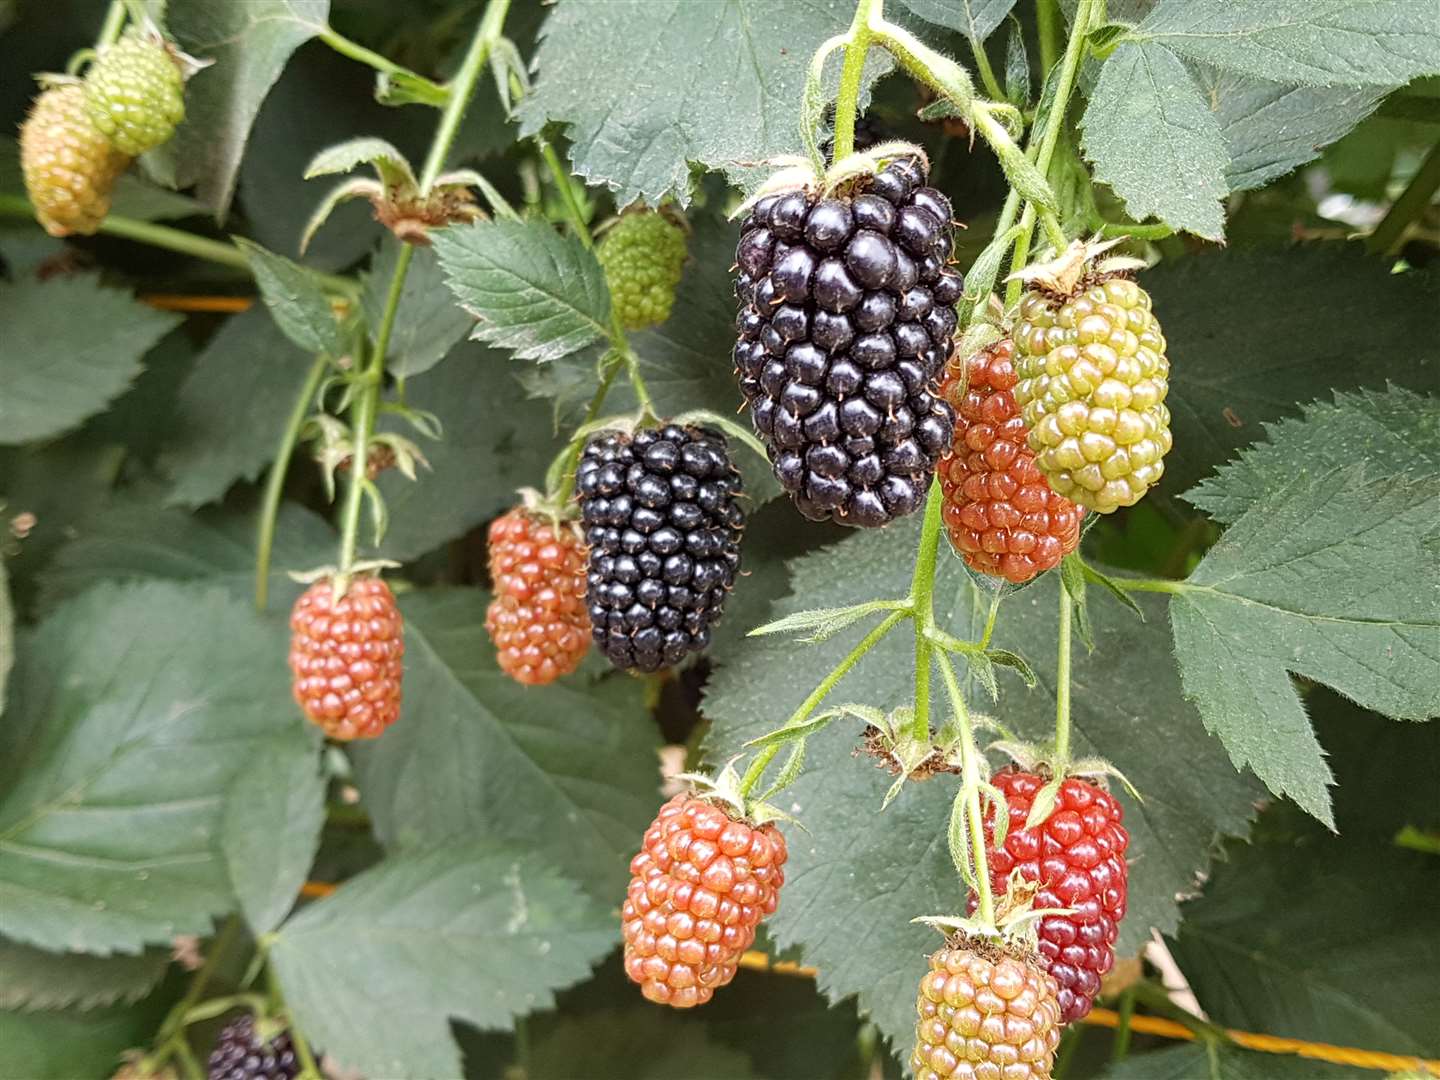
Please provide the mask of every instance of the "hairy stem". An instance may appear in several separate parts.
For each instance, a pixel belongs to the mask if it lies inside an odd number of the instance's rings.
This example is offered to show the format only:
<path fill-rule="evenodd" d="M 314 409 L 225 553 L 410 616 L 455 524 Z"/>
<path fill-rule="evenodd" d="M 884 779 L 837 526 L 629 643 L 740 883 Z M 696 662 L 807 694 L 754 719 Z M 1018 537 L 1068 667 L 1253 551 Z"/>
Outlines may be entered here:
<path fill-rule="evenodd" d="M 574 233 L 588 251 L 594 249 L 594 240 L 574 192 L 569 176 L 550 142 L 542 137 L 537 136 L 536 141 L 559 194 L 568 220 Z"/>
<path fill-rule="evenodd" d="M 858 0 L 846 45 L 835 111 L 832 160 L 837 162 L 854 152 L 854 132 L 864 65 L 870 42 L 872 19 L 883 17 L 883 0 Z"/>
<path fill-rule="evenodd" d="M 971 37 L 970 44 L 977 71 L 988 95 L 993 98 L 1002 101 L 1006 99 L 1006 95 L 999 83 L 989 59 L 983 42 Z"/>
<path fill-rule="evenodd" d="M 793 727 L 802 724 L 860 659 L 904 619 L 910 617 L 911 610 L 906 608 L 893 612 L 873 628 L 836 666 L 787 719 L 785 727 Z M 775 743 L 763 749 L 747 769 L 740 784 L 740 795 L 748 796 L 760 779 L 766 768 L 778 753 L 781 744 Z"/>
<path fill-rule="evenodd" d="M 262 611 L 267 607 L 270 566 L 278 512 L 289 464 L 313 399 L 329 363 L 325 356 L 316 358 L 296 399 L 281 435 L 273 462 L 266 481 L 258 523 L 255 592 L 255 606 Z"/>
<path fill-rule="evenodd" d="M 123 29 L 126 20 L 127 10 L 125 0 L 111 0 L 104 22 L 97 37 L 95 45 L 97 50 L 117 41 Z"/>
<path fill-rule="evenodd" d="M 929 693 L 933 647 L 932 634 L 935 628 L 933 596 L 940 538 L 943 497 L 939 482 L 934 480 L 928 493 L 921 536 L 912 577 L 910 600 L 912 606 L 915 636 L 915 693 L 912 734 L 923 742 L 930 739 Z"/>
<path fill-rule="evenodd" d="M 954 670 L 951 658 L 942 652 L 939 657 L 940 668 L 951 703 L 959 733 L 962 764 L 962 782 L 966 805 L 966 813 L 977 895 L 977 915 L 988 925 L 994 925 L 994 902 L 989 875 L 980 798 L 980 761 L 968 708 Z"/>
<path fill-rule="evenodd" d="M 424 90 L 428 104 L 443 105 L 449 97 L 447 88 L 425 78 L 380 54 L 342 35 L 327 24 L 315 37 L 338 53 L 389 76 L 403 76 Z"/>

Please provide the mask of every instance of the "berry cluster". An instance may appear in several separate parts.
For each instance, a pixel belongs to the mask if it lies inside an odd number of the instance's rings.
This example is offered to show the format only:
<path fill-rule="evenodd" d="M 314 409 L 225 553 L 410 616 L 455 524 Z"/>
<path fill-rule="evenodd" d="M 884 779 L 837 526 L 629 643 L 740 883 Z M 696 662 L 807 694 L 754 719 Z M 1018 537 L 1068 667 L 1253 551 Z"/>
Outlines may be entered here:
<path fill-rule="evenodd" d="M 761 199 L 741 226 L 735 292 L 741 302 L 734 360 L 755 427 L 765 442 L 777 477 L 805 517 L 860 526 L 880 526 L 921 506 L 938 458 L 951 445 L 953 410 L 936 394 L 936 380 L 949 354 L 963 287 L 961 276 L 946 265 L 952 251 L 950 202 L 928 185 L 925 167 L 913 156 L 894 159 L 873 176 L 858 178 L 849 194 L 822 198 L 800 190 Z"/>
<path fill-rule="evenodd" d="M 174 55 L 156 38 L 132 29 L 114 43 L 103 47 L 85 76 L 85 110 L 96 129 L 106 136 L 116 149 L 135 157 L 168 141 L 184 115 L 184 74 Z"/>
<path fill-rule="evenodd" d="M 624 328 L 638 330 L 661 324 L 669 317 L 686 258 L 685 231 L 658 211 L 641 211 L 624 214 L 606 234 L 597 251 L 613 303 Z"/>
<path fill-rule="evenodd" d="M 709 646 L 711 626 L 718 621 L 739 569 L 744 516 L 739 504 L 743 484 L 722 435 L 705 429 L 670 425 L 629 434 L 609 433 L 596 436 L 584 448 L 577 471 L 577 497 L 590 551 L 587 594 L 594 638 L 615 667 L 653 673 Z"/>
<path fill-rule="evenodd" d="M 293 696 L 306 716 L 330 737 L 343 740 L 378 737 L 399 717 L 403 652 L 403 622 L 388 584 L 376 576 L 357 576 L 338 600 L 334 599 L 332 582 L 328 577 L 315 582 L 299 597 L 292 610 L 289 662 L 293 677 Z"/>
<path fill-rule="evenodd" d="M 72 234 L 93 235 L 109 211 L 111 187 L 130 162 L 127 156 L 114 148 L 86 114 L 84 88 L 74 83 L 48 88 L 37 97 L 20 131 L 21 162 L 25 185 L 39 222 L 51 236 L 61 237 Z"/>
<path fill-rule="evenodd" d="M 1017 381 L 1013 363 L 1015 346 L 1008 338 L 978 352 L 962 363 L 950 362 L 940 392 L 955 407 L 957 418 L 953 446 L 937 468 L 944 499 L 943 520 L 953 547 L 973 570 L 1019 584 L 1053 568 L 1078 545 L 1083 509 L 1051 489 L 1035 465 L 1035 456 L 1026 443 L 1027 431 L 1012 394 Z"/>
<path fill-rule="evenodd" d="M 1061 1031 L 1061 1011 L 1054 982 L 1031 957 L 1008 955 L 995 945 L 959 938 L 932 955 L 918 994 L 916 1044 L 909 1064 L 915 1080 L 938 1080 L 949 1077 L 993 1078 L 1000 1080 L 1049 1080 Z"/>
<path fill-rule="evenodd" d="M 776 909 L 787 851 L 783 835 L 771 824 L 756 826 L 735 818 L 710 801 L 681 793 L 665 804 L 646 833 L 640 852 L 630 861 L 631 878 L 622 910 L 625 971 L 649 1000 L 683 1009 L 708 1002 L 716 988 L 733 980 L 741 954 L 753 943 L 758 922 Z"/>
<path fill-rule="evenodd" d="M 1044 821 L 1029 829 L 1023 827 L 1045 778 L 1012 768 L 999 771 L 992 779 L 1008 800 L 1010 825 L 1003 847 L 993 845 L 993 820 L 986 822 L 987 855 L 992 887 L 1001 896 L 1012 870 L 1039 887 L 1034 899 L 1034 908 L 1071 909 L 1072 914 L 1047 916 L 1040 921 L 1038 948 L 1042 964 L 1058 985 L 1058 1000 L 1063 1020 L 1068 1023 L 1088 1014 L 1102 977 L 1113 965 L 1118 926 L 1126 911 L 1128 876 L 1125 853 L 1130 837 L 1121 823 L 1124 810 L 1110 794 L 1080 778 L 1070 777 L 1062 781 L 1054 809 Z"/>
<path fill-rule="evenodd" d="M 1127 278 L 1091 274 L 1069 295 L 1058 296 L 1048 289 L 1031 289 L 1022 300 L 1015 332 L 1017 382 L 1013 394 L 1025 420 L 1037 466 L 1057 492 L 1101 514 L 1134 504 L 1163 474 L 1163 456 L 1171 449 L 1170 414 L 1165 405 L 1169 370 L 1163 337 L 1146 292 Z"/>
<path fill-rule="evenodd" d="M 267 1042 L 261 1042 L 257 1035 L 253 1017 L 247 1014 L 226 1025 L 220 1033 L 207 1062 L 206 1080 L 293 1080 L 300 1073 L 300 1063 L 288 1032 L 282 1031 Z"/>
<path fill-rule="evenodd" d="M 489 568 L 495 592 L 486 614 L 486 628 L 496 646 L 498 667 L 514 680 L 527 685 L 544 685 L 576 670 L 590 647 L 591 625 L 585 605 L 586 553 L 577 528 L 571 524 L 557 524 L 520 506 L 495 520 L 489 528 Z"/>

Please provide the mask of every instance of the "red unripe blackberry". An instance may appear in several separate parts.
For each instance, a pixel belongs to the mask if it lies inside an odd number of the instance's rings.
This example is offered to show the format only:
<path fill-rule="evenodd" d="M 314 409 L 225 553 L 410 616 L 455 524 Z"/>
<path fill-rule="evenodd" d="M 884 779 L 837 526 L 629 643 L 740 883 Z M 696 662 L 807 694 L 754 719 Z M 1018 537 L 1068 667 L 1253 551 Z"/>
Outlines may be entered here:
<path fill-rule="evenodd" d="M 586 608 L 586 550 L 575 524 L 559 524 L 519 506 L 494 521 L 489 528 L 489 568 L 495 592 L 486 614 L 486 628 L 497 648 L 497 662 L 506 675 L 525 685 L 544 685 L 574 671 L 582 661 L 591 643 L 591 625 Z"/>
<path fill-rule="evenodd" d="M 973 570 L 1019 584 L 1053 568 L 1078 545 L 1083 508 L 1052 490 L 1036 466 L 1034 452 L 1028 447 L 1026 426 L 1012 394 L 1018 379 L 1014 367 L 1015 344 L 1007 338 L 975 353 L 963 363 L 950 363 L 940 391 L 956 410 L 957 419 L 952 449 L 942 458 L 937 472 L 943 490 L 943 520 L 953 547 Z"/>
<path fill-rule="evenodd" d="M 577 469 L 576 492 L 589 550 L 587 601 L 594 639 L 616 668 L 653 673 L 709 646 L 711 627 L 718 622 L 740 567 L 740 543 L 745 521 L 739 502 L 743 485 L 723 436 L 707 429 L 670 424 L 658 429 L 598 434 L 585 446 Z"/>
<path fill-rule="evenodd" d="M 1119 923 L 1127 910 L 1128 871 L 1125 854 L 1129 841 L 1120 804 L 1109 793 L 1076 776 L 1062 781 L 1054 808 L 1045 820 L 1031 829 L 1023 828 L 1036 795 L 1046 782 L 1042 776 L 1007 767 L 992 778 L 1008 800 L 1010 824 L 1003 848 L 993 845 L 993 819 L 986 822 L 987 856 L 993 891 L 1000 896 L 1012 871 L 1017 869 L 1024 880 L 1039 883 L 1033 907 L 1071 909 L 1073 914 L 1045 917 L 1038 926 L 1040 961 L 1056 982 L 1063 1021 L 1072 1022 L 1088 1014 L 1102 978 L 1112 967 Z"/>
<path fill-rule="evenodd" d="M 915 1080 L 1050 1080 L 1062 1026 L 1055 982 L 1031 955 L 1011 955 L 995 943 L 958 936 L 929 958 L 930 971 L 922 978 L 917 1002 L 918 1022 L 910 1067 Z"/>
<path fill-rule="evenodd" d="M 266 1042 L 261 1042 L 257 1036 L 253 1017 L 248 1014 L 226 1025 L 221 1032 L 207 1062 L 207 1080 L 293 1080 L 302 1069 L 288 1032 L 282 1031 Z"/>
<path fill-rule="evenodd" d="M 329 577 L 315 582 L 297 599 L 291 614 L 292 637 L 289 660 L 293 676 L 293 695 L 307 717 L 330 737 L 343 740 L 377 737 L 399 717 L 403 660 L 403 622 L 388 584 L 376 576 L 353 577 L 345 594 L 335 601 Z"/>
<path fill-rule="evenodd" d="M 964 282 L 948 264 L 952 250 L 950 204 L 943 194 L 927 186 L 925 166 L 907 154 L 830 195 L 798 190 L 759 199 L 742 225 L 737 252 L 738 341 L 733 356 L 741 390 L 779 481 L 804 516 L 858 526 L 881 526 L 922 506 L 938 459 L 951 444 L 953 411 L 938 395 L 937 379 L 951 349 Z"/>
<path fill-rule="evenodd" d="M 684 792 L 665 804 L 644 836 L 642 848 L 629 864 L 632 876 L 622 908 L 625 973 L 651 1001 L 683 1009 L 708 1002 L 715 989 L 733 980 L 741 955 L 753 944 L 757 923 L 776 909 L 787 853 L 784 837 L 772 823 L 758 826 L 737 819 L 718 804 Z"/>

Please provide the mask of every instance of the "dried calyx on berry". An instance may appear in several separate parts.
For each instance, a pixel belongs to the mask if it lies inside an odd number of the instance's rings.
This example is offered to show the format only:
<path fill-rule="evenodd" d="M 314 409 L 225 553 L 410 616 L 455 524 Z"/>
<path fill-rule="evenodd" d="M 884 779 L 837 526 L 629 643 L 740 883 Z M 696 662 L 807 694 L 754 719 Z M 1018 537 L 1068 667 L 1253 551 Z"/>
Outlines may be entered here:
<path fill-rule="evenodd" d="M 738 341 L 733 354 L 740 385 L 780 483 L 807 517 L 858 526 L 878 526 L 917 510 L 924 501 L 937 460 L 950 445 L 954 419 L 950 405 L 938 396 L 937 380 L 950 351 L 964 282 L 952 267 L 951 207 L 945 196 L 927 184 L 928 163 L 920 148 L 891 142 L 849 157 L 821 179 L 805 166 L 780 172 L 748 207 L 737 249 Z"/>
<path fill-rule="evenodd" d="M 1053 568 L 1078 546 L 1084 509 L 1053 490 L 1035 464 L 1035 455 L 1027 443 L 1027 429 L 1015 400 L 1015 343 L 1008 337 L 949 364 L 939 393 L 956 409 L 957 418 L 952 446 L 937 468 L 943 495 L 943 522 L 952 545 L 972 570 L 1020 585 Z"/>
<path fill-rule="evenodd" d="M 740 505 L 742 482 L 723 435 L 707 428 L 667 424 L 659 428 L 596 433 L 585 446 L 577 468 L 576 493 L 589 551 L 587 597 L 594 639 L 616 668 L 641 672 L 656 672 L 706 648 L 740 568 L 740 542 L 746 520 Z"/>
<path fill-rule="evenodd" d="M 486 629 L 496 646 L 498 667 L 512 679 L 526 685 L 544 685 L 574 671 L 583 660 L 591 645 L 592 629 L 586 605 L 587 551 L 579 524 L 562 518 L 556 510 L 545 505 L 534 491 L 524 491 L 524 502 L 490 524 L 488 559 L 494 594 L 486 614 Z"/>
<path fill-rule="evenodd" d="M 1170 414 L 1165 402 L 1169 371 L 1165 340 L 1152 311 L 1150 296 L 1128 276 L 1144 264 L 1130 258 L 1099 258 L 1114 244 L 1076 241 L 1057 258 L 1025 268 L 1016 275 L 1029 286 L 1020 303 L 1014 334 L 1017 382 L 1013 392 L 1029 432 L 1028 441 L 1038 467 L 1056 492 L 1087 508 L 1104 514 L 1136 503 L 1163 475 L 1163 457 L 1171 448 Z"/>
<path fill-rule="evenodd" d="M 650 1001 L 685 1009 L 708 1002 L 715 990 L 733 980 L 741 956 L 753 943 L 758 923 L 776 910 L 788 852 L 783 835 L 766 817 L 767 807 L 748 804 L 740 794 L 734 768 L 728 765 L 715 780 L 687 774 L 695 789 L 676 795 L 661 808 L 630 865 L 631 877 L 621 914 L 625 972 Z"/>

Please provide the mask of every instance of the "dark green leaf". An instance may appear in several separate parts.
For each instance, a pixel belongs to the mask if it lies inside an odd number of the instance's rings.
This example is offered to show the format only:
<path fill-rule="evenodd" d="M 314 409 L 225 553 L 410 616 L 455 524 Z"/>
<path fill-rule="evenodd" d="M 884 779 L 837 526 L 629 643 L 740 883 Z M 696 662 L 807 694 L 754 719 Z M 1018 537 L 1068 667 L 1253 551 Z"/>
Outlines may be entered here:
<path fill-rule="evenodd" d="M 210 341 L 181 389 L 178 410 L 161 464 L 175 481 L 168 500 L 173 505 L 194 507 L 219 499 L 237 479 L 254 480 L 272 460 L 280 431 L 307 378 L 311 358 L 286 339 L 264 309 L 258 307 L 231 318 Z"/>
<path fill-rule="evenodd" d="M 992 34 L 1015 5 L 1015 0 L 901 0 L 904 6 L 921 19 L 959 32 L 975 42 L 982 42 Z"/>
<path fill-rule="evenodd" d="M 641 712 L 641 682 L 613 677 L 592 688 L 581 674 L 544 688 L 521 687 L 499 671 L 484 625 L 485 595 L 475 589 L 406 594 L 400 604 L 407 621 L 406 698 L 401 718 L 381 741 L 354 750 L 359 785 L 380 837 L 388 847 L 406 849 L 451 838 L 483 835 L 529 848 L 559 867 L 598 897 L 612 898 L 623 889 L 627 863 L 659 801 L 654 728 L 636 721 Z M 538 830 L 536 822 L 558 823 Z"/>
<path fill-rule="evenodd" d="M 97 275 L 84 275 L 41 281 L 29 277 L 12 283 L 0 282 L 0 325 L 5 329 L 0 351 L 0 444 L 16 444 L 52 437 L 72 428 L 122 394 L 141 371 L 141 357 L 181 320 L 177 315 L 157 311 L 137 303 L 127 291 L 100 285 Z"/>
<path fill-rule="evenodd" d="M 413 253 L 390 339 L 387 369 L 396 376 L 406 378 L 424 373 L 439 363 L 472 326 L 474 321 L 456 302 L 445 285 L 443 272 L 432 248 L 419 246 Z M 383 244 L 364 279 L 365 287 L 362 302 L 373 340 L 382 319 L 400 245 L 397 241 Z"/>
<path fill-rule="evenodd" d="M 153 1037 L 171 1001 L 158 994 L 151 999 L 134 1005 L 118 1005 L 96 1010 L 60 1010 L 23 1013 L 0 1011 L 0 1075 L 28 1080 L 75 1080 L 80 1077 L 105 1077 L 114 1074 L 125 1050 L 145 1045 Z"/>
<path fill-rule="evenodd" d="M 676 1077 L 702 1077 L 706 1080 L 747 1080 L 754 1076 L 748 1056 L 709 1037 L 701 1018 L 683 1019 L 661 1015 L 660 1009 L 603 1010 L 580 1018 L 559 1018 L 532 1047 L 526 1073 L 538 1077 L 562 1077 L 575 1074 L 578 1067 L 589 1080 L 671 1080 Z"/>
<path fill-rule="evenodd" d="M 1227 1043 L 1213 1044 L 1196 1042 L 1143 1053 L 1133 1053 L 1121 1063 L 1112 1065 L 1100 1074 L 1100 1080 L 1375 1080 L 1376 1074 L 1373 1070 L 1332 1065 L 1312 1059 L 1283 1054 L 1250 1051 Z"/>
<path fill-rule="evenodd" d="M 1387 379 L 1421 392 L 1440 386 L 1440 345 L 1430 313 L 1440 304 L 1440 275 L 1416 273 L 1392 274 L 1389 261 L 1364 256 L 1355 246 L 1318 245 L 1280 250 L 1234 249 L 1166 262 L 1144 276 L 1166 336 L 1172 368 L 1168 405 L 1173 414 L 1174 449 L 1167 457 L 1162 493 L 1182 493 L 1241 448 L 1263 437 L 1262 422 L 1298 413 L 1301 403 L 1361 385 L 1383 388 Z"/>
<path fill-rule="evenodd" d="M 230 910 L 234 903 L 219 843 L 226 789 L 258 745 L 300 724 L 282 680 L 256 674 L 283 670 L 283 641 L 247 605 L 214 588 L 154 582 L 134 586 L 101 585 L 61 607 L 24 641 L 10 689 L 11 705 L 0 739 L 0 933 L 42 948 L 132 952 L 182 933 L 208 933 L 214 915 Z"/>
<path fill-rule="evenodd" d="M 434 234 L 435 248 L 452 291 L 460 304 L 478 320 L 471 337 L 512 351 L 516 359 L 555 360 L 608 336 L 611 300 L 598 260 L 574 238 L 561 235 L 547 222 L 537 219 L 526 222 L 492 221 L 440 230 Z"/>
<path fill-rule="evenodd" d="M 0 938 L 0 1010 L 45 1010 L 71 1008 L 86 1010 L 122 1002 L 132 1002 L 148 993 L 162 977 L 170 958 L 169 949 L 151 948 L 133 956 L 102 957 L 81 953 L 56 953 Z"/>
<path fill-rule="evenodd" d="M 1125 202 L 1128 213 L 1138 222 L 1152 216 L 1174 227 L 1214 241 L 1224 237 L 1224 217 L 1220 202 L 1229 189 L 1224 176 L 1229 157 L 1215 115 L 1208 109 L 1192 76 L 1175 55 L 1160 45 L 1129 42 L 1116 50 L 1104 63 L 1082 122 L 1084 151 L 1095 166 L 1095 178 L 1110 185 Z"/>
<path fill-rule="evenodd" d="M 325 787 L 310 732 L 297 726 L 292 732 L 256 745 L 229 791 L 221 829 L 221 846 L 229 871 L 230 880 L 252 933 L 258 936 L 273 930 L 289 911 L 314 860 L 325 815 Z"/>
<path fill-rule="evenodd" d="M 486 1028 L 509 1028 L 516 1017 L 550 1005 L 554 990 L 579 980 L 613 944 L 619 928 L 606 909 L 591 902 L 532 851 L 472 840 L 419 853 L 392 856 L 288 921 L 275 938 L 269 954 L 298 1025 L 319 1048 L 368 1075 L 399 1078 L 461 1075 L 460 1057 L 448 1027 L 452 1016 Z"/>
<path fill-rule="evenodd" d="M 346 351 L 344 338 L 328 297 L 315 273 L 248 240 L 238 237 L 234 240 L 247 257 L 266 305 L 280 330 L 296 345 L 309 352 L 339 357 Z"/>
<path fill-rule="evenodd" d="M 194 0 L 172 6 L 167 13 L 167 26 L 187 53 L 215 62 L 186 84 L 186 118 L 170 143 L 151 153 L 151 160 L 170 187 L 183 188 L 197 183 L 201 200 L 222 220 L 227 213 L 250 128 L 262 103 L 295 49 L 327 26 L 329 0 L 251 0 L 239 5 L 227 0 Z"/>
<path fill-rule="evenodd" d="M 538 71 L 535 92 L 518 105 L 523 134 L 533 134 L 550 121 L 564 123 L 571 141 L 573 170 L 590 184 L 609 187 L 621 207 L 640 197 L 653 206 L 668 194 L 684 205 L 689 201 L 691 162 L 726 171 L 733 178 L 752 173 L 760 162 L 777 154 L 800 152 L 799 112 L 808 61 L 823 40 L 844 31 L 854 15 L 850 0 L 810 0 L 803 4 L 751 4 L 733 0 L 695 5 L 673 0 L 572 0 L 553 9 L 534 61 Z M 877 49 L 866 69 L 867 81 L 890 67 Z M 833 99 L 841 65 L 827 67 L 826 92 Z M 686 71 L 686 78 L 657 78 L 645 73 L 672 71 Z M 600 56 L 630 57 L 626 63 L 596 64 Z"/>
<path fill-rule="evenodd" d="M 805 961 L 818 967 L 820 987 L 833 1001 L 854 994 L 886 1035 L 902 1046 L 913 1037 L 915 987 L 924 970 L 924 954 L 939 944 L 938 935 L 908 921 L 913 916 L 964 912 L 964 891 L 950 861 L 944 833 L 954 785 L 944 780 L 908 785 L 883 816 L 877 813 L 890 777 L 852 758 L 853 730 L 838 722 L 809 741 L 805 771 L 780 804 L 798 815 L 809 834 L 792 833 L 790 882 L 770 928 L 782 946 L 803 945 Z M 1145 624 L 1108 606 L 1095 612 L 1097 647 L 1093 657 L 1075 657 L 1073 704 L 1077 756 L 1104 755 L 1155 800 L 1138 806 L 1123 795 L 1135 860 L 1147 870 L 1131 882 L 1131 914 L 1122 932 L 1121 950 L 1136 951 L 1154 926 L 1172 930 L 1177 921 L 1176 894 L 1192 890 L 1218 832 L 1243 832 L 1258 785 L 1237 774 L 1181 695 L 1158 602 L 1146 600 L 1151 618 Z M 714 761 L 781 723 L 864 632 L 854 626 L 821 645 L 807 646 L 764 637 L 739 642 L 711 678 L 705 702 Z M 838 606 L 907 590 L 920 524 L 913 518 L 882 531 L 863 533 L 791 563 L 793 595 L 775 606 L 772 617 L 815 605 Z M 1055 574 L 1002 604 L 993 644 L 1025 655 L 1037 672 L 1041 687 L 1027 692 L 1017 678 L 1001 673 L 1000 716 L 1032 737 L 1047 734 L 1053 724 L 1056 623 L 1059 607 Z M 836 687 L 830 702 L 855 701 L 885 709 L 910 702 L 913 691 L 913 636 L 901 631 L 880 642 Z M 971 586 L 959 559 L 942 555 L 936 595 L 939 627 L 962 638 L 977 636 L 989 602 Z"/>
<path fill-rule="evenodd" d="M 14 612 L 10 595 L 8 575 L 5 558 L 0 555 L 0 716 L 4 713 L 8 677 L 13 666 L 15 643 Z"/>
<path fill-rule="evenodd" d="M 1440 25 L 1431 6 L 1411 0 L 1268 0 L 1263 4 L 1239 4 L 1225 0 L 1170 0 L 1157 4 L 1135 33 L 1188 57 L 1258 79 L 1306 85 L 1399 86 L 1418 76 L 1440 73 Z"/>
<path fill-rule="evenodd" d="M 1295 475 L 1324 475 L 1354 462 L 1364 462 L 1367 475 L 1440 475 L 1440 399 L 1420 396 L 1393 386 L 1385 394 L 1366 390 L 1353 394 L 1337 393 L 1333 403 L 1320 401 L 1304 406 L 1303 419 L 1290 418 L 1264 426 L 1268 439 L 1221 467 L 1182 497 L 1219 522 L 1230 525 L 1252 507 L 1263 506 L 1284 489 Z"/>

